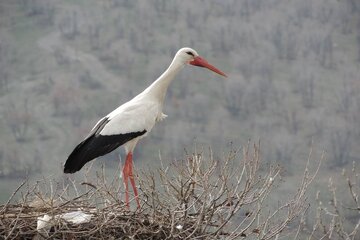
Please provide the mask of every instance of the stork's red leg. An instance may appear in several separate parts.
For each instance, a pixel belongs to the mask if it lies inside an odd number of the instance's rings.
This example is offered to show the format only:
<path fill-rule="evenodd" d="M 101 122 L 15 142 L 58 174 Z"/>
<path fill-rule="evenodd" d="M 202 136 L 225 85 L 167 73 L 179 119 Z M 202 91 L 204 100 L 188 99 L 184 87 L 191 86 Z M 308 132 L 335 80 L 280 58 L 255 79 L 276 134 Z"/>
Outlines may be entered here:
<path fill-rule="evenodd" d="M 125 197 L 127 208 L 129 208 L 129 197 L 128 184 L 128 180 L 130 177 L 130 182 L 132 186 L 137 204 L 138 206 L 138 208 L 140 208 L 140 204 L 139 202 L 137 189 L 136 187 L 132 169 L 133 169 L 132 152 L 129 152 L 127 155 L 125 163 L 123 170 L 124 181 L 125 185 Z"/>
<path fill-rule="evenodd" d="M 131 153 L 129 153 L 126 158 L 125 164 L 123 168 L 123 179 L 125 187 L 125 199 L 127 208 L 129 208 L 129 193 L 128 186 L 129 170 L 129 154 Z"/>

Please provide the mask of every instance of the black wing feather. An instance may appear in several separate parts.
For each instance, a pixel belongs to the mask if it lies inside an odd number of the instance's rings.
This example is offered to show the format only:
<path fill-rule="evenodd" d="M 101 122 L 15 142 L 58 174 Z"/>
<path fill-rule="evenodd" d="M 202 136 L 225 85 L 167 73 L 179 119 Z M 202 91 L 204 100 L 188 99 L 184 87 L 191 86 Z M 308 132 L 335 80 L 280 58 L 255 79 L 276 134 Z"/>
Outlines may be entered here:
<path fill-rule="evenodd" d="M 141 131 L 137 132 L 133 132 L 124 134 L 110 135 L 101 135 L 100 132 L 109 121 L 107 118 L 103 118 L 93 129 L 85 140 L 78 144 L 73 151 L 69 156 L 64 166 L 64 173 L 73 173 L 80 170 L 86 163 L 100 156 L 102 156 L 114 150 L 125 143 L 133 139 L 146 133 L 146 130 Z"/>

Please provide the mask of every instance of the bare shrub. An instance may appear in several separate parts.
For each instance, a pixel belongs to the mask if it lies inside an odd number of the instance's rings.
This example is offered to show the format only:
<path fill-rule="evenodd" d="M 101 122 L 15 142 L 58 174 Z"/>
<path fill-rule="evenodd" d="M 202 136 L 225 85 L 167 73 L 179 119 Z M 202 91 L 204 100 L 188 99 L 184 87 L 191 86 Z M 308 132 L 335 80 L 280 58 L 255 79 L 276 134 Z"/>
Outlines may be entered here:
<path fill-rule="evenodd" d="M 307 169 L 297 193 L 288 201 L 272 212 L 265 206 L 268 196 L 279 179 L 280 166 L 271 167 L 265 172 L 260 171 L 260 159 L 258 146 L 254 146 L 253 153 L 248 146 L 244 149 L 242 158 L 238 159 L 238 151 L 230 152 L 222 162 L 216 161 L 211 154 L 206 160 L 203 153 L 195 153 L 187 157 L 186 162 L 176 163 L 168 168 L 161 169 L 156 173 L 141 173 L 144 177 L 141 182 L 142 189 L 146 200 L 144 205 L 150 208 L 153 216 L 161 215 L 168 219 L 171 228 L 168 237 L 194 239 L 192 238 L 207 239 L 222 238 L 231 239 L 253 235 L 260 239 L 270 239 L 279 234 L 306 209 L 305 192 L 314 176 L 309 176 Z M 176 231 L 173 226 L 182 226 L 181 230 Z M 157 174 L 161 181 L 155 181 Z"/>
<path fill-rule="evenodd" d="M 290 226 L 300 216 L 304 213 L 308 206 L 305 197 L 306 190 L 317 172 L 310 174 L 307 165 L 301 182 L 293 196 L 273 208 L 269 207 L 267 201 L 274 187 L 280 183 L 280 166 L 274 166 L 267 169 L 261 164 L 259 145 L 254 145 L 253 149 L 248 146 L 243 149 L 242 154 L 237 150 L 232 150 L 221 160 L 215 160 L 210 149 L 208 155 L 195 149 L 194 153 L 187 155 L 185 159 L 173 163 L 166 167 L 162 167 L 154 172 L 144 171 L 139 178 L 141 207 L 135 211 L 128 211 L 125 204 L 120 199 L 119 177 L 115 176 L 111 182 L 106 181 L 104 167 L 94 180 L 88 180 L 88 171 L 85 177 L 85 181 L 80 186 L 70 179 L 65 179 L 63 183 L 55 183 L 46 181 L 38 182 L 33 187 L 24 182 L 6 204 L 0 208 L 0 234 L 8 238 L 30 238 L 36 236 L 40 238 L 60 238 L 91 237 L 91 239 L 102 239 L 111 237 L 115 239 L 234 239 L 247 236 L 260 239 L 272 239 L 290 234 L 297 234 L 297 229 Z M 36 231 L 36 219 L 46 214 L 50 216 L 78 210 L 92 215 L 91 222 L 75 225 L 58 218 L 48 232 Z M 21 187 L 26 187 L 20 199 L 14 203 L 12 199 Z"/>
<path fill-rule="evenodd" d="M 359 197 L 360 193 L 360 179 L 359 170 L 354 161 L 352 169 L 348 171 L 344 169 L 342 173 L 343 181 L 337 184 L 332 177 L 329 179 L 328 190 L 327 194 L 329 195 L 328 201 L 324 201 L 324 193 L 318 191 L 316 196 L 317 204 L 316 221 L 311 231 L 310 231 L 308 239 L 335 239 L 354 240 L 360 238 L 360 220 L 359 216 L 360 210 L 360 201 Z"/>

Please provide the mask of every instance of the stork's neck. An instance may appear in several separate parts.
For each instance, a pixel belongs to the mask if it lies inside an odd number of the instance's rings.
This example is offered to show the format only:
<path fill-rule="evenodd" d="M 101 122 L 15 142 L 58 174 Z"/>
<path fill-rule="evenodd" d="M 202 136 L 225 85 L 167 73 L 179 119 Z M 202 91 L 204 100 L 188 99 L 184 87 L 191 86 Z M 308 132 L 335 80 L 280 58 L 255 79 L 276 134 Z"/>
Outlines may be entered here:
<path fill-rule="evenodd" d="M 163 102 L 166 95 L 167 89 L 169 85 L 179 71 L 183 68 L 185 64 L 177 59 L 175 57 L 170 65 L 166 71 L 154 82 L 147 88 L 144 91 L 144 93 L 152 97 L 154 97 L 162 103 Z"/>

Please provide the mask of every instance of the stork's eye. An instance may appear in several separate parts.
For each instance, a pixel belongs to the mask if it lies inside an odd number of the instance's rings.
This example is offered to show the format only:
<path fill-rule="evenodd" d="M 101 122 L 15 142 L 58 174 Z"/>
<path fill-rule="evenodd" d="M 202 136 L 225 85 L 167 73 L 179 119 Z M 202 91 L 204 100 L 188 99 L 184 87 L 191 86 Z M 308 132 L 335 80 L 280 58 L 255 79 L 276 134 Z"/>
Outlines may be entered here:
<path fill-rule="evenodd" d="M 188 53 L 186 54 L 193 56 L 194 58 L 194 54 L 191 52 L 189 51 L 185 53 Z"/>

